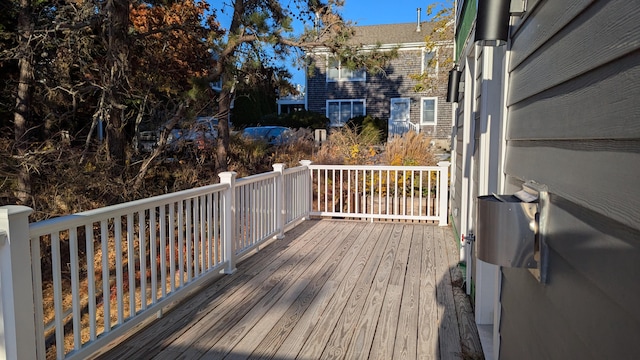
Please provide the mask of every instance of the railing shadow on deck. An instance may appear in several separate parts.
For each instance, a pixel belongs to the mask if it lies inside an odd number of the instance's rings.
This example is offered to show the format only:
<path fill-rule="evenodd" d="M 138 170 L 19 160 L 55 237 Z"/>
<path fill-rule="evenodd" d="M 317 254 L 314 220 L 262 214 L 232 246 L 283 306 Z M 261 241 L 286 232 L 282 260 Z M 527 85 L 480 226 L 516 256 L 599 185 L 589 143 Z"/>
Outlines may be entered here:
<path fill-rule="evenodd" d="M 143 352 L 145 358 L 152 358 L 161 353 L 166 357 L 179 357 L 186 352 L 192 353 L 199 350 L 197 344 L 189 343 L 181 347 L 174 344 L 173 340 L 182 334 L 174 332 L 176 328 L 182 328 L 184 332 L 217 309 L 225 308 L 225 311 L 217 311 L 216 317 L 207 322 L 218 328 L 219 337 L 228 333 L 227 328 L 236 324 L 248 313 L 268 290 L 262 290 L 262 296 L 258 296 L 252 292 L 245 291 L 247 296 L 238 296 L 239 303 L 234 302 L 233 307 L 237 311 L 231 311 L 225 305 L 228 301 L 228 293 L 241 292 L 245 280 L 252 281 L 257 276 L 261 276 L 273 266 L 273 262 L 280 252 L 285 251 L 301 235 L 305 233 L 314 226 L 315 222 L 302 222 L 299 226 L 288 232 L 286 237 L 277 240 L 272 244 L 258 250 L 257 255 L 247 256 L 239 262 L 241 266 L 233 274 L 208 281 L 207 286 L 186 300 L 179 309 L 167 314 L 162 323 L 153 324 L 153 336 L 137 338 L 135 342 L 135 349 L 121 349 L 117 348 L 113 351 L 104 353 L 97 353 L 99 359 L 124 358 L 139 358 Z M 255 287 L 268 288 L 275 285 L 261 282 Z M 204 353 L 211 349 L 207 349 L 201 349 Z M 216 357 L 208 353 L 206 357 Z"/>
<path fill-rule="evenodd" d="M 2 289 L 1 306 L 3 318 L 0 349 L 7 358 L 71 358 L 84 358 L 116 343 L 118 339 L 137 330 L 195 292 L 213 278 L 235 272 L 235 261 L 273 238 L 281 238 L 285 231 L 314 213 L 312 206 L 328 199 L 329 184 L 336 185 L 336 174 L 340 174 L 339 183 L 346 199 L 350 199 L 350 177 L 355 174 L 358 183 L 364 180 L 361 193 L 382 198 L 392 193 L 406 202 L 424 194 L 422 175 L 432 179 L 435 173 L 438 182 L 434 193 L 438 200 L 438 219 L 446 226 L 447 193 L 448 163 L 427 169 L 370 167 L 363 169 L 316 165 L 304 161 L 302 166 L 290 169 L 275 164 L 273 172 L 237 179 L 234 173 L 220 173 L 221 183 L 29 224 L 28 219 L 31 209 L 18 206 L 0 207 L 0 270 Z M 403 211 L 389 210 L 373 212 L 348 210 L 315 212 L 320 216 L 340 215 L 367 219 L 391 217 L 400 218 L 411 216 L 404 205 Z M 343 203 L 335 188 L 331 188 L 331 201 Z"/>

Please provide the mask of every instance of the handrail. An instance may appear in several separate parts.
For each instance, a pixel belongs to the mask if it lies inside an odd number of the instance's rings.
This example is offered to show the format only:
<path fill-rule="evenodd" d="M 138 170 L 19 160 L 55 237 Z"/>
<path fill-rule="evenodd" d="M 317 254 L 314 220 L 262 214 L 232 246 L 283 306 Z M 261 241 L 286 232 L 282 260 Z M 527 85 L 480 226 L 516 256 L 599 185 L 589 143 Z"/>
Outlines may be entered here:
<path fill-rule="evenodd" d="M 443 166 L 404 166 L 382 165 L 326 165 L 312 164 L 308 167 L 312 170 L 317 169 L 331 169 L 354 170 L 377 170 L 390 171 L 406 171 L 410 170 L 417 171 L 438 171 L 443 169 Z"/>
<path fill-rule="evenodd" d="M 275 236 L 280 231 L 277 227 L 276 216 L 278 212 L 278 207 L 283 205 L 277 202 L 277 196 L 284 190 L 276 188 L 277 179 L 282 175 L 276 172 L 272 172 L 252 176 L 238 180 L 235 184 L 235 202 L 234 217 L 236 221 L 235 227 L 236 231 L 234 235 L 236 252 L 235 256 L 240 257 L 259 246 L 263 242 Z"/>
<path fill-rule="evenodd" d="M 284 224 L 286 228 L 293 226 L 298 221 L 309 218 L 309 213 L 311 209 L 311 187 L 309 165 L 310 161 L 301 161 L 302 166 L 283 170 L 284 182 L 283 186 L 285 190 L 284 210 L 285 214 Z"/>
<path fill-rule="evenodd" d="M 127 212 L 137 212 L 162 203 L 168 203 L 174 200 L 197 197 L 207 193 L 223 191 L 228 185 L 224 184 L 215 184 L 156 196 L 137 200 L 129 202 L 81 212 L 71 215 L 44 220 L 30 224 L 30 231 L 33 236 L 40 236 L 50 232 L 57 228 L 63 223 L 68 226 L 81 226 L 88 221 L 95 221 L 103 217 L 111 217 L 126 208 Z"/>

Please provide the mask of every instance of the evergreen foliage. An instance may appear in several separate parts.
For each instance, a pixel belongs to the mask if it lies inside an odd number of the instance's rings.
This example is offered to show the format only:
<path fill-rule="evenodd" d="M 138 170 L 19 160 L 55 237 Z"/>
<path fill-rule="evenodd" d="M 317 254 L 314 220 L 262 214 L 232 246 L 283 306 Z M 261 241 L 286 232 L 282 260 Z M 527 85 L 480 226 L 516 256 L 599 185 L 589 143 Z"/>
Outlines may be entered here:
<path fill-rule="evenodd" d="M 366 138 L 375 138 L 374 142 L 377 144 L 380 144 L 387 140 L 388 134 L 388 130 L 387 121 L 368 115 L 364 116 L 360 116 L 352 118 L 348 120 L 347 125 L 355 129 L 359 132 L 364 134 Z"/>

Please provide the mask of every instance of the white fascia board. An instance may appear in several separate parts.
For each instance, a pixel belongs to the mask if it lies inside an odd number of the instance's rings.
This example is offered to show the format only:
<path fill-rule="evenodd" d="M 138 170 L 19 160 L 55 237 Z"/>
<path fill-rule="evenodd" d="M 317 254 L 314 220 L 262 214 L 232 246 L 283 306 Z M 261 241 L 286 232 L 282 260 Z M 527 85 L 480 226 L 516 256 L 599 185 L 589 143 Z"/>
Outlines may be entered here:
<path fill-rule="evenodd" d="M 375 49 L 382 50 L 391 50 L 397 48 L 403 50 L 413 50 L 420 49 L 424 48 L 425 44 L 424 42 L 416 42 L 414 43 L 388 44 L 381 44 L 378 48 L 378 45 L 363 45 L 362 50 L 366 51 L 370 51 Z M 329 49 L 325 47 L 319 47 L 309 52 L 306 54 L 322 55 L 330 53 Z"/>
<path fill-rule="evenodd" d="M 379 50 L 390 50 L 394 49 L 403 50 L 420 50 L 425 48 L 426 44 L 425 42 L 412 42 L 410 43 L 382 44 L 378 48 L 378 45 L 363 45 L 362 48 L 365 51 L 369 51 L 377 48 Z M 313 54 L 314 55 L 324 55 L 330 53 L 329 49 L 325 47 L 319 47 L 308 52 L 307 51 L 307 55 Z M 436 46 L 440 47 L 442 46 L 449 47 L 453 47 L 453 41 L 438 41 Z"/>

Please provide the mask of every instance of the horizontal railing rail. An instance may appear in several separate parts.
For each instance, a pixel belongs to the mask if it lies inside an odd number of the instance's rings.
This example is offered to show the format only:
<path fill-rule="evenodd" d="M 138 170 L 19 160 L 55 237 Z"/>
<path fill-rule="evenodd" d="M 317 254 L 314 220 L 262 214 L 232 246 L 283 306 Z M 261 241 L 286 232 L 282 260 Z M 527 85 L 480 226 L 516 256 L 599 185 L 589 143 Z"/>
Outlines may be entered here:
<path fill-rule="evenodd" d="M 149 198 L 29 224 L 28 217 L 32 210 L 22 206 L 0 207 L 0 312 L 0 358 L 19 359 L 78 359 L 103 353 L 218 276 L 235 272 L 236 261 L 269 240 L 284 237 L 284 231 L 312 215 L 350 218 L 436 220 L 446 226 L 448 164 L 432 167 L 407 167 L 313 165 L 307 161 L 297 168 L 287 169 L 281 164 L 274 165 L 274 171 L 238 179 L 233 172 L 221 173 L 219 184 Z"/>

